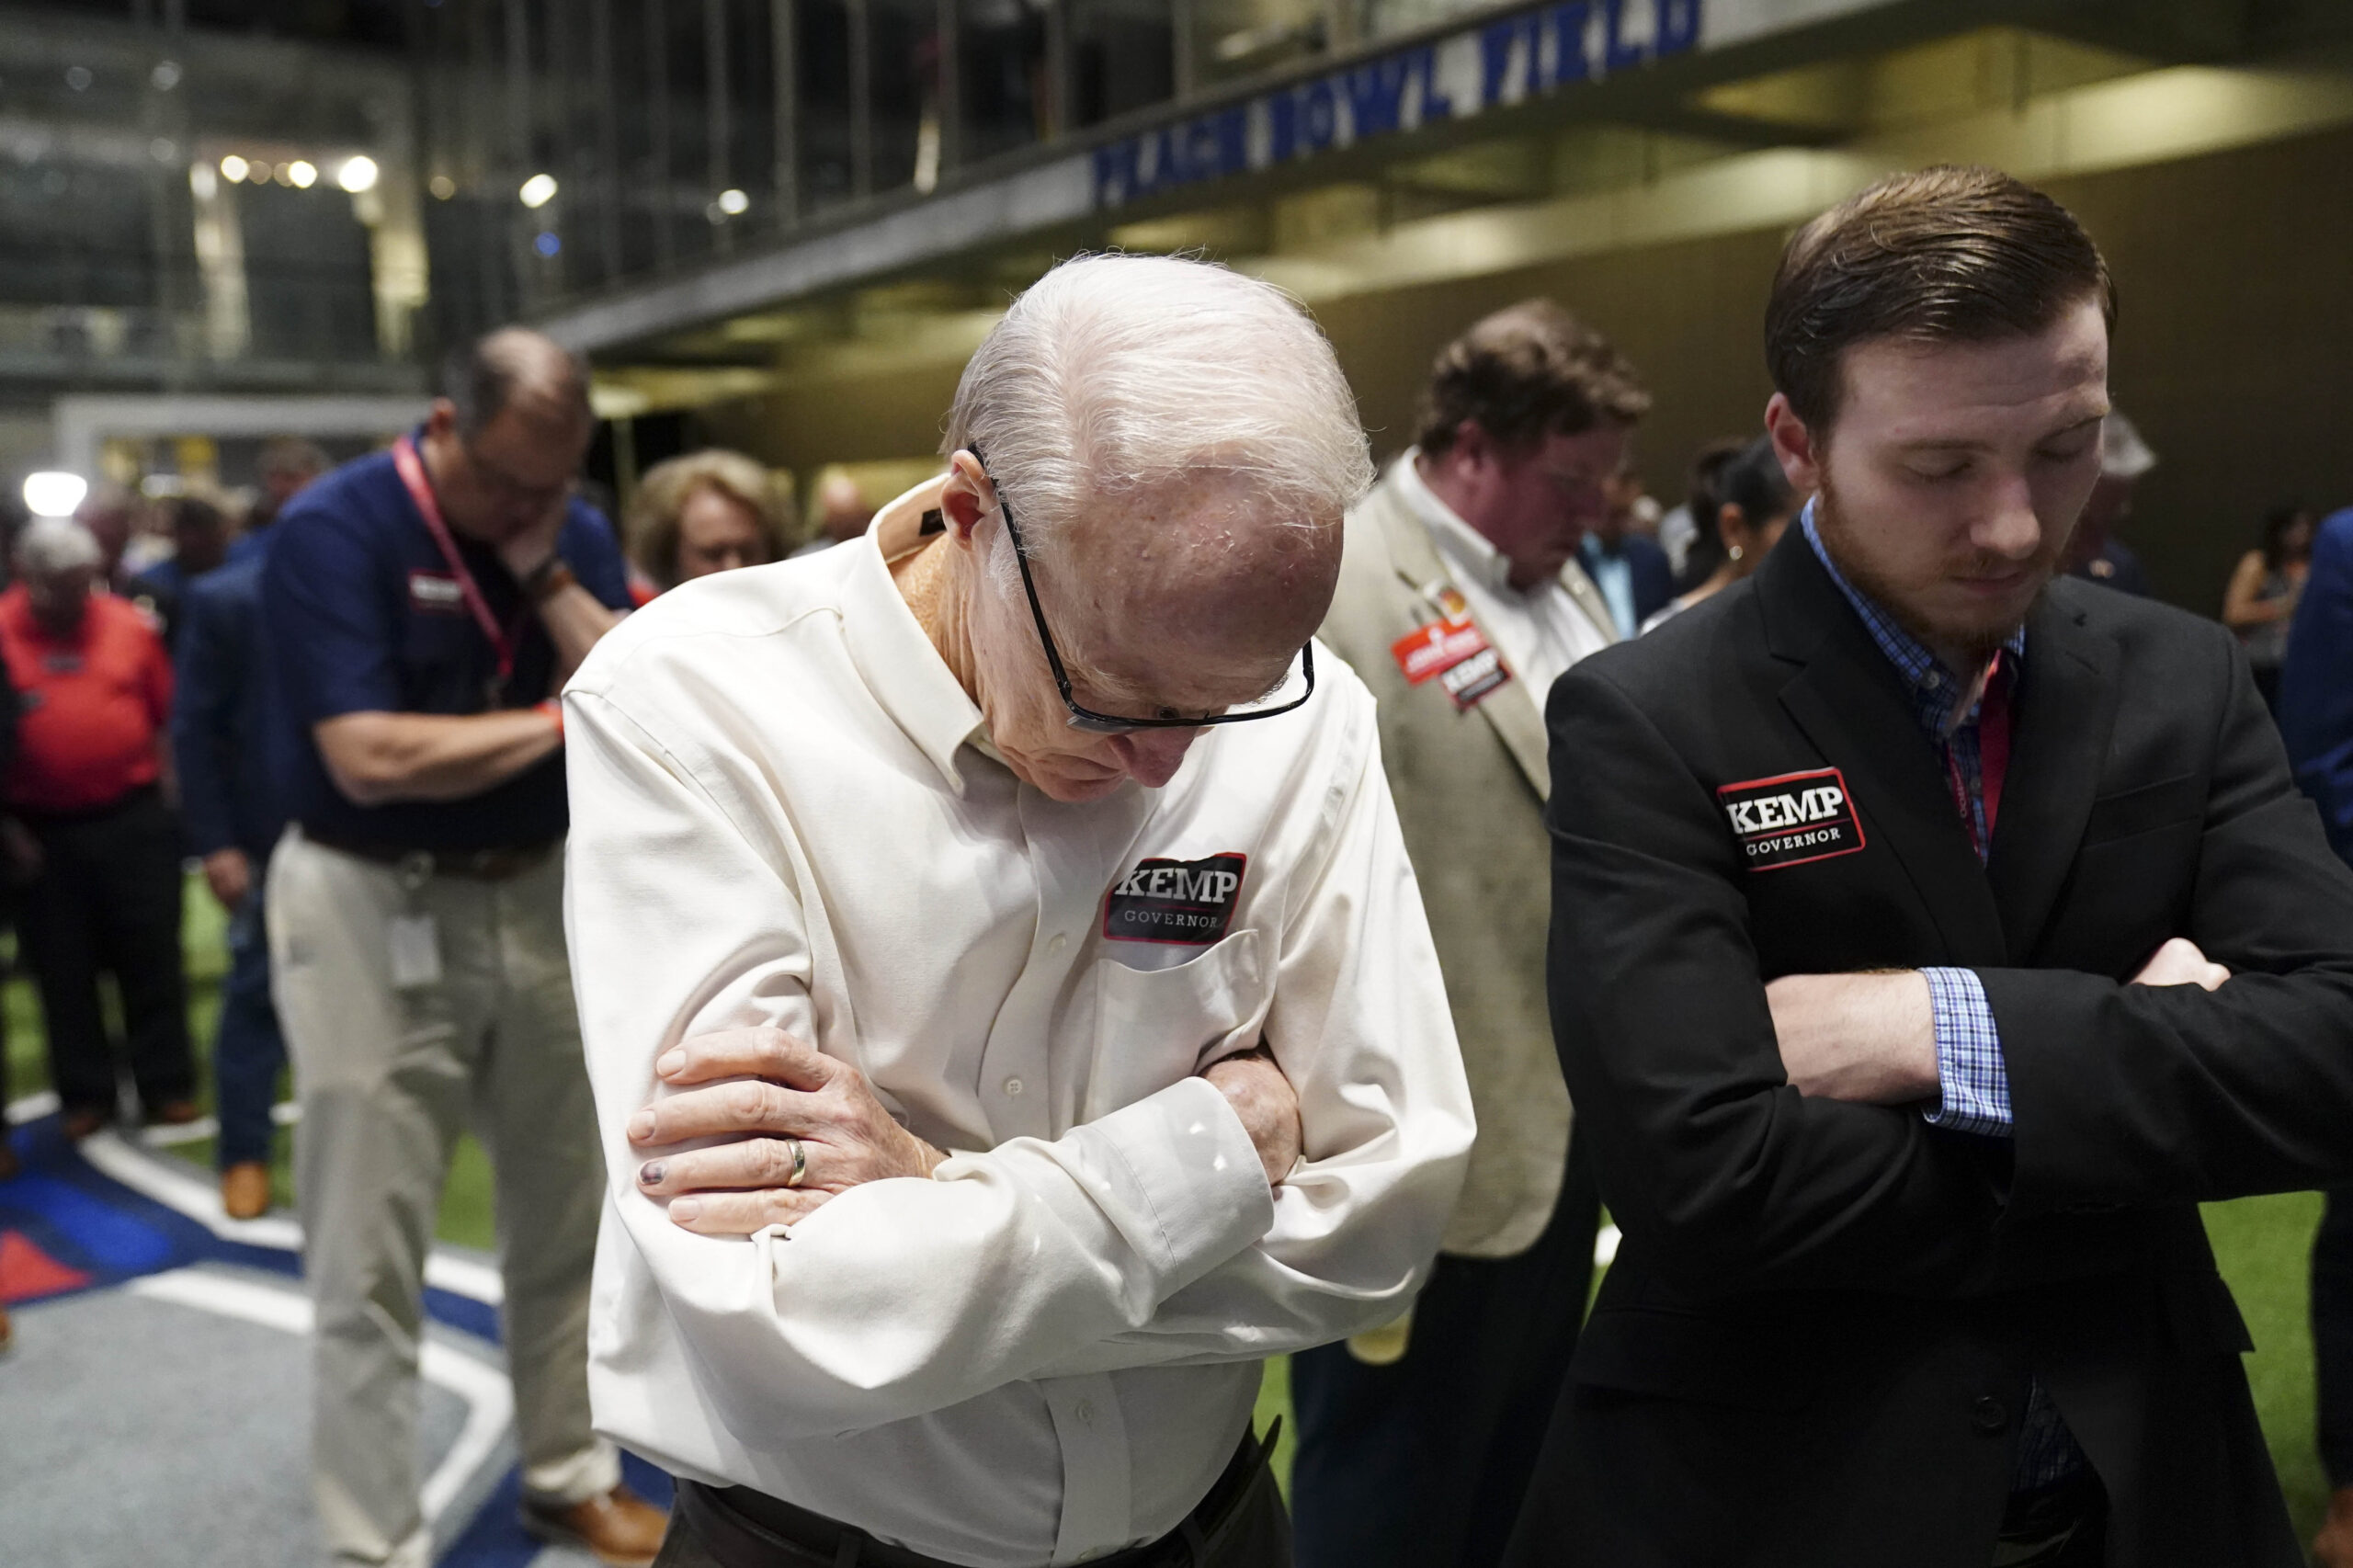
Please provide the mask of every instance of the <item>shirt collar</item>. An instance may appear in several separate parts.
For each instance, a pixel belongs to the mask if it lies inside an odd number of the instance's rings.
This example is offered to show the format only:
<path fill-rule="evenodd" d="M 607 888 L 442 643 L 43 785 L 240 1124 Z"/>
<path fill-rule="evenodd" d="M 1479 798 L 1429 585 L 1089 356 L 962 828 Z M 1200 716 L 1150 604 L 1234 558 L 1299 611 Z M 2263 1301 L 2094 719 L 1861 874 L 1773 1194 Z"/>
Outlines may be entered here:
<path fill-rule="evenodd" d="M 1393 470 L 1399 491 L 1405 503 L 1430 531 L 1435 544 L 1449 567 L 1491 592 L 1516 592 L 1508 584 L 1511 563 L 1491 542 L 1461 518 L 1428 487 L 1417 470 L 1418 448 L 1411 448 L 1397 460 Z"/>
<path fill-rule="evenodd" d="M 1953 712 L 1971 683 L 1945 668 L 1938 657 L 1873 599 L 1852 585 L 1835 562 L 1823 542 L 1816 522 L 1816 500 L 1809 499 L 1800 517 L 1805 540 L 1833 581 L 1905 683 L 1928 726 L 1941 736 L 1972 715 Z M 2022 659 L 2026 632 L 2022 625 L 2002 645 L 2014 675 Z"/>
<path fill-rule="evenodd" d="M 882 554 L 878 530 L 870 529 L 866 536 L 836 550 L 849 560 L 840 601 L 844 632 L 850 657 L 872 697 L 940 772 L 944 782 L 960 796 L 965 787 L 957 755 L 968 742 L 981 744 L 987 738 L 983 715 L 941 657 L 899 591 Z"/>

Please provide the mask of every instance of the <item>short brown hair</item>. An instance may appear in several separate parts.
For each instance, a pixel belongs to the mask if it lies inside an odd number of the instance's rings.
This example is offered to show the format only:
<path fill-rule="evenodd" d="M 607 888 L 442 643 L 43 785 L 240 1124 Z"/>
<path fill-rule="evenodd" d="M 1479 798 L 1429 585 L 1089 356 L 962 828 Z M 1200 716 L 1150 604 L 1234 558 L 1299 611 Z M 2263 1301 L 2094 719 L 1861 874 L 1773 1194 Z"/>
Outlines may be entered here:
<path fill-rule="evenodd" d="M 2042 333 L 2077 302 L 2096 298 L 2112 331 L 2117 312 L 2113 282 L 2097 247 L 2072 214 L 2042 192 L 1995 169 L 1946 165 L 1886 178 L 1808 222 L 1790 240 L 1777 274 L 1766 316 L 1766 357 L 1772 381 L 1802 421 L 1824 436 L 1840 409 L 1845 351 L 1867 340 L 1897 336 L 1930 342 L 1973 342 Z"/>
<path fill-rule="evenodd" d="M 1477 322 L 1441 351 L 1435 362 L 1419 408 L 1417 445 L 1427 456 L 1441 456 L 1453 445 L 1460 426 L 1472 420 L 1505 448 L 1525 448 L 1552 434 L 1579 434 L 1608 421 L 1628 426 L 1641 420 L 1652 402 L 1631 364 L 1607 339 L 1550 300 L 1536 298 L 1513 304 Z"/>
<path fill-rule="evenodd" d="M 792 545 L 795 511 L 789 493 L 776 475 L 748 455 L 714 448 L 668 460 L 647 471 L 631 495 L 626 513 L 626 530 L 631 560 L 664 590 L 677 585 L 681 513 L 694 494 L 705 489 L 714 490 L 754 513 L 770 561 L 780 559 Z"/>

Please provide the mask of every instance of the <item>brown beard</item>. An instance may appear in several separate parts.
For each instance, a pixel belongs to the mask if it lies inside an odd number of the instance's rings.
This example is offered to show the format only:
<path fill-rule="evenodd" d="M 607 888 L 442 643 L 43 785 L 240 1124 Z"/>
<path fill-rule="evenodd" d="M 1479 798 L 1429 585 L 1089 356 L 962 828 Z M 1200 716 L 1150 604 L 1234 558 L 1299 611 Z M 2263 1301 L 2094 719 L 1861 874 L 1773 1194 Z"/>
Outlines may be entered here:
<path fill-rule="evenodd" d="M 1979 667 L 2009 641 L 2043 603 L 2055 568 L 2056 551 L 2037 563 L 2041 579 L 2023 615 L 2001 623 L 1978 626 L 1938 625 L 1918 613 L 1897 586 L 1873 570 L 1851 542 L 1855 535 L 1841 509 L 1826 472 L 1816 499 L 1816 526 L 1825 549 L 1850 584 L 1923 644 L 1933 649 L 1959 648 L 1968 658 L 1972 668 Z M 2010 563 L 1996 554 L 1980 551 L 1960 563 L 1959 576 L 2006 569 Z"/>

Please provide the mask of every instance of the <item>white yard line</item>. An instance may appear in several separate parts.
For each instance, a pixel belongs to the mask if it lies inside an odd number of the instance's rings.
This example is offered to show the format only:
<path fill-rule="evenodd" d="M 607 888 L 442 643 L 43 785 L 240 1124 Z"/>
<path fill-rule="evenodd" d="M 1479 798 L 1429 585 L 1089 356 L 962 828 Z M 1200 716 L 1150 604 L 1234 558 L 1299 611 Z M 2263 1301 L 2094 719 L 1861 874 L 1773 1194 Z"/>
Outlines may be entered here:
<path fill-rule="evenodd" d="M 193 1172 L 185 1163 L 146 1152 L 108 1129 L 93 1135 L 78 1145 L 83 1157 L 103 1174 L 151 1199 L 200 1223 L 223 1241 L 300 1254 L 301 1228 L 290 1215 L 272 1214 L 241 1221 L 226 1216 L 216 1185 Z M 494 1264 L 437 1248 L 425 1260 L 425 1283 L 494 1307 L 503 1303 L 503 1281 Z"/>

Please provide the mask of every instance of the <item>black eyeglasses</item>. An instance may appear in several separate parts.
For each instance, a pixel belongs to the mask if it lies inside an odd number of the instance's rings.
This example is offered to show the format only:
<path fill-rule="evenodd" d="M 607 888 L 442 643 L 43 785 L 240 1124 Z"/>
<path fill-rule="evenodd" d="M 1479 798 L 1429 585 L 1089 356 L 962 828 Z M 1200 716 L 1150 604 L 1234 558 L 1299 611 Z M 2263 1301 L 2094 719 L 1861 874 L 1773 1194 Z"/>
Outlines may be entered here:
<path fill-rule="evenodd" d="M 1314 686 L 1312 642 L 1302 647 L 1300 663 L 1305 688 L 1297 699 L 1270 708 L 1191 718 L 1131 718 L 1110 715 L 1090 710 L 1074 701 L 1071 681 L 1045 621 L 1028 560 L 1028 553 L 1010 508 L 998 490 L 997 499 L 1044 653 L 1073 728 L 1097 734 L 1117 734 L 1149 729 L 1190 729 L 1270 718 L 1297 710 L 1312 697 Z"/>

